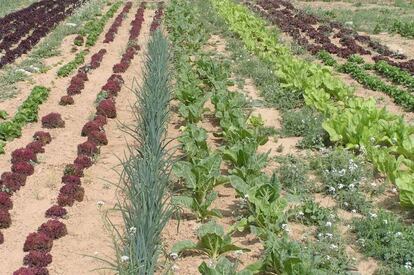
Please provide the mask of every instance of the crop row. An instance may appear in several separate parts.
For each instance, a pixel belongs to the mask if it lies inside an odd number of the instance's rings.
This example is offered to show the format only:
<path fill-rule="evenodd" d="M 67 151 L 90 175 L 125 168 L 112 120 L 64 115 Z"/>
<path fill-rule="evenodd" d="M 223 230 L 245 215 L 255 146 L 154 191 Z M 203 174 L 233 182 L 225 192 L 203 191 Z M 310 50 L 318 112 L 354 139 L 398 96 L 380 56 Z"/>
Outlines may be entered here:
<path fill-rule="evenodd" d="M 81 37 L 86 37 L 86 46 L 90 47 L 95 45 L 100 35 L 103 31 L 105 26 L 109 19 L 113 17 L 116 12 L 123 3 L 120 1 L 116 1 L 109 9 L 101 18 L 97 19 L 93 19 L 87 22 L 84 27 L 80 30 L 79 35 L 75 39 L 74 43 L 78 46 L 82 46 L 85 40 Z"/>
<path fill-rule="evenodd" d="M 109 29 L 105 36 L 104 43 L 108 43 L 113 42 L 114 38 L 117 33 L 120 26 L 121 26 L 124 19 L 128 13 L 132 6 L 132 2 L 127 2 L 123 9 L 115 19 L 115 20 Z"/>
<path fill-rule="evenodd" d="M 22 250 L 29 253 L 23 258 L 23 264 L 28 267 L 23 267 L 12 273 L 15 275 L 32 274 L 39 275 L 47 275 L 49 273 L 46 267 L 52 262 L 52 255 L 50 254 L 53 244 L 53 240 L 59 239 L 67 234 L 66 225 L 61 221 L 67 213 L 66 207 L 70 207 L 77 201 L 82 201 L 84 197 L 84 189 L 81 184 L 81 180 L 84 175 L 84 171 L 93 165 L 93 161 L 100 151 L 100 147 L 108 144 L 108 140 L 104 131 L 104 127 L 107 123 L 107 119 L 113 119 L 117 117 L 115 102 L 117 96 L 124 82 L 121 75 L 115 73 L 115 66 L 112 74 L 108 79 L 102 90 L 97 96 L 95 117 L 84 125 L 81 131 L 81 136 L 87 137 L 87 140 L 77 146 L 77 156 L 73 163 L 66 166 L 63 172 L 62 181 L 62 186 L 57 197 L 57 203 L 49 208 L 45 213 L 45 217 L 50 219 L 40 226 L 36 232 L 30 233 L 27 237 Z M 137 52 L 136 46 L 130 44 L 122 58 L 129 64 Z M 130 24 L 141 30 L 143 19 Z"/>
<path fill-rule="evenodd" d="M 303 46 L 312 53 L 315 54 L 323 50 L 343 58 L 347 58 L 353 54 L 372 55 L 373 53 L 364 47 L 359 45 L 361 42 L 380 54 L 372 57 L 374 61 L 383 60 L 392 65 L 408 71 L 414 74 L 414 60 L 400 61 L 395 61 L 389 58 L 400 59 L 406 59 L 404 55 L 394 53 L 385 46 L 374 41 L 369 36 L 361 35 L 337 22 L 333 22 L 325 23 L 317 17 L 296 9 L 289 2 L 282 0 L 273 0 L 271 1 L 259 1 L 257 6 L 249 3 L 249 6 L 256 11 L 260 12 L 264 16 L 270 21 L 275 24 L 284 32 L 289 34 L 298 44 Z M 334 38 L 338 38 L 341 46 L 337 46 L 330 38 L 332 34 Z M 312 25 L 319 24 L 317 28 Z"/>
<path fill-rule="evenodd" d="M 341 81 L 332 75 L 328 69 L 296 58 L 287 48 L 279 44 L 271 32 L 267 30 L 265 22 L 255 17 L 243 7 L 232 4 L 228 1 L 215 4 L 221 15 L 225 18 L 231 29 L 239 35 L 248 49 L 275 67 L 275 73 L 281 84 L 287 89 L 293 91 L 303 91 L 306 104 L 319 111 L 326 117 L 323 126 L 328 133 L 332 142 L 357 150 L 373 163 L 377 169 L 385 175 L 389 181 L 396 184 L 400 193 L 400 201 L 402 205 L 412 207 L 414 203 L 414 189 L 413 185 L 414 173 L 414 162 L 412 138 L 414 128 L 406 124 L 401 117 L 393 115 L 383 109 L 376 108 L 375 100 L 367 100 L 354 96 L 353 91 Z M 236 12 L 246 15 L 242 17 L 235 17 Z"/>
<path fill-rule="evenodd" d="M 15 115 L 11 120 L 0 123 L 0 140 L 3 141 L 0 146 L 0 153 L 4 153 L 4 142 L 5 142 L 21 136 L 21 131 L 24 125 L 31 122 L 36 122 L 38 118 L 38 113 L 39 107 L 47 98 L 49 94 L 49 89 L 41 86 L 35 86 L 32 90 L 26 100 L 19 106 Z"/>
<path fill-rule="evenodd" d="M 69 15 L 79 6 L 85 2 L 84 0 L 71 0 L 67 1 L 45 0 L 34 4 L 26 8 L 11 14 L 5 17 L 0 19 L 1 24 L 0 25 L 0 51 L 3 52 L 0 61 L 0 68 L 15 61 L 20 56 L 30 51 L 42 38 L 46 36 L 49 31 Z"/>
<path fill-rule="evenodd" d="M 268 161 L 268 153 L 257 153 L 258 147 L 266 143 L 268 138 L 263 129 L 263 122 L 259 117 L 246 115 L 247 101 L 242 94 L 229 91 L 227 87 L 231 74 L 229 68 L 224 62 L 216 61 L 208 57 L 204 57 L 201 49 L 208 37 L 195 17 L 195 13 L 187 13 L 193 9 L 190 1 L 173 0 L 167 12 L 167 24 L 176 59 L 177 80 L 176 85 L 176 96 L 179 101 L 179 112 L 185 123 L 179 140 L 185 157 L 185 161 L 178 161 L 172 170 L 180 180 L 176 189 L 181 193 L 173 197 L 172 201 L 189 210 L 202 224 L 197 231 L 197 243 L 187 240 L 176 243 L 172 248 L 170 257 L 182 257 L 186 251 L 194 251 L 207 255 L 212 264 L 203 263 L 197 268 L 201 274 L 221 274 L 223 269 L 230 274 L 236 274 L 237 266 L 228 259 L 225 254 L 236 251 L 249 252 L 249 249 L 238 246 L 233 242 L 232 237 L 237 231 L 244 232 L 249 230 L 262 240 L 265 247 L 261 260 L 240 271 L 240 274 L 256 274 L 276 271 L 271 260 L 277 257 L 271 253 L 276 247 L 276 243 L 267 242 L 271 239 L 278 239 L 283 230 L 281 226 L 283 212 L 286 202 L 280 195 L 280 187 L 275 176 L 269 177 L 262 170 Z M 240 219 L 226 231 L 213 219 L 222 217 L 222 213 L 217 209 L 211 208 L 218 194 L 214 189 L 218 186 L 227 183 L 231 184 L 240 198 L 244 198 L 245 208 Z M 204 104 L 209 98 L 214 106 L 214 116 L 220 128 L 213 136 L 220 138 L 221 147 L 216 150 L 211 149 L 207 142 L 207 131 L 196 123 L 203 119 L 205 111 Z M 221 173 L 222 161 L 229 165 L 228 176 Z M 186 13 L 185 19 L 179 16 Z"/>

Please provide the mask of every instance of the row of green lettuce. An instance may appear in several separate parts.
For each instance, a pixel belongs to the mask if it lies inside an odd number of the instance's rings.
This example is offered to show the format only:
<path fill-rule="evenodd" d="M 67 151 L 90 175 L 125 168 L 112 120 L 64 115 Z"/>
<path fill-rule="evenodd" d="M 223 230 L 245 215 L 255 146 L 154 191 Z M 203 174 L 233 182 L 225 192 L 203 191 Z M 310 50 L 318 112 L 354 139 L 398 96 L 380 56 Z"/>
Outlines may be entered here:
<path fill-rule="evenodd" d="M 3 154 L 6 141 L 9 141 L 19 137 L 22 135 L 22 129 L 26 124 L 38 121 L 38 113 L 40 105 L 47 99 L 49 94 L 50 90 L 42 86 L 35 86 L 29 95 L 26 99 L 18 108 L 13 118 L 4 122 L 0 122 L 0 153 Z"/>
<path fill-rule="evenodd" d="M 405 123 L 402 117 L 394 115 L 383 109 L 377 108 L 376 103 L 373 99 L 366 100 L 355 96 L 353 90 L 333 75 L 330 69 L 295 57 L 288 48 L 279 43 L 273 32 L 266 27 L 266 22 L 256 16 L 245 7 L 230 0 L 211 0 L 218 12 L 227 22 L 231 30 L 237 34 L 244 43 L 247 49 L 274 66 L 274 71 L 284 89 L 303 92 L 306 104 L 323 113 L 325 117 L 323 127 L 329 133 L 331 141 L 363 154 L 393 183 L 397 184 L 400 194 L 401 205 L 412 207 L 414 202 L 414 127 Z"/>

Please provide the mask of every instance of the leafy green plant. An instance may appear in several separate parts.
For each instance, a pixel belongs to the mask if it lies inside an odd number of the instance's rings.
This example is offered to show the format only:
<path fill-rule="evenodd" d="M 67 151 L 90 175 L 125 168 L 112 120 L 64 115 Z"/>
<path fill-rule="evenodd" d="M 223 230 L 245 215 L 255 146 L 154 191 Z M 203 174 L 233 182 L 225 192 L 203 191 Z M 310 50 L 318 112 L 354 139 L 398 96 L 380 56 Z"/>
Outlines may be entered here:
<path fill-rule="evenodd" d="M 220 154 L 214 153 L 202 159 L 195 163 L 184 161 L 180 161 L 175 164 L 173 168 L 173 171 L 175 175 L 183 180 L 188 191 L 187 194 L 179 195 L 173 197 L 173 202 L 189 209 L 194 212 L 198 219 L 204 221 L 212 216 L 221 217 L 220 211 L 216 209 L 209 209 L 214 200 L 218 197 L 218 193 L 212 190 L 213 188 L 223 183 L 227 180 L 221 176 L 220 169 L 221 162 L 222 160 Z"/>
<path fill-rule="evenodd" d="M 270 179 L 264 174 L 259 175 L 261 176 L 250 178 L 248 182 L 237 176 L 230 176 L 229 179 L 231 184 L 236 190 L 245 200 L 247 204 L 248 213 L 247 218 L 244 218 L 238 222 L 235 228 L 240 231 L 244 230 L 249 224 L 252 231 L 254 231 L 259 236 L 265 238 L 269 231 L 275 232 L 279 232 L 281 229 L 280 225 L 284 220 L 283 212 L 286 205 L 286 201 L 280 197 L 280 184 L 275 174 Z"/>
<path fill-rule="evenodd" d="M 184 151 L 186 155 L 187 160 L 192 163 L 197 163 L 195 162 L 206 157 L 209 155 L 209 149 L 207 143 L 207 131 L 204 129 L 199 127 L 195 124 L 189 124 L 186 126 L 184 126 L 184 130 L 178 140 L 182 145 Z"/>
<path fill-rule="evenodd" d="M 298 193 L 300 194 L 305 192 L 307 188 L 307 178 L 308 167 L 304 162 L 299 159 L 292 156 L 287 156 L 287 157 L 279 159 L 279 162 L 282 164 L 278 170 L 279 179 L 283 187 L 284 188 L 291 193 Z"/>
<path fill-rule="evenodd" d="M 185 240 L 177 243 L 172 247 L 172 253 L 182 253 L 189 250 L 198 252 L 206 255 L 215 261 L 221 256 L 233 251 L 251 251 L 248 249 L 237 246 L 232 243 L 230 234 L 224 232 L 223 226 L 218 225 L 215 221 L 211 221 L 207 223 L 202 225 L 197 231 L 198 242 L 196 243 L 189 240 Z"/>
<path fill-rule="evenodd" d="M 235 264 L 231 262 L 225 257 L 220 257 L 215 265 L 215 266 L 212 267 L 208 266 L 204 261 L 198 268 L 199 272 L 203 275 L 252 275 L 257 273 L 257 271 L 254 264 L 240 271 L 237 271 L 237 264 Z"/>
<path fill-rule="evenodd" d="M 9 115 L 8 114 L 6 111 L 2 110 L 0 110 L 0 119 L 4 119 L 3 120 L 7 119 Z"/>
<path fill-rule="evenodd" d="M 305 225 L 325 225 L 327 221 L 331 220 L 331 216 L 334 213 L 330 209 L 322 207 L 317 203 L 310 199 L 306 199 L 302 205 L 296 207 L 290 211 L 289 219 L 294 221 L 299 222 Z"/>
<path fill-rule="evenodd" d="M 353 222 L 353 230 L 357 236 L 357 240 L 356 242 L 363 253 L 368 256 L 373 257 L 384 262 L 387 272 L 398 274 L 409 274 L 413 272 L 410 271 L 414 258 L 414 253 L 412 249 L 414 242 L 414 226 L 404 224 L 397 216 L 392 213 L 384 211 L 380 211 L 377 213 L 369 213 L 368 216 L 361 219 L 355 219 Z"/>
<path fill-rule="evenodd" d="M 75 57 L 74 60 L 70 61 L 70 62 L 63 66 L 58 70 L 57 75 L 60 77 L 66 77 L 68 76 L 76 70 L 79 66 L 85 62 L 86 51 L 82 51 L 75 55 Z"/>

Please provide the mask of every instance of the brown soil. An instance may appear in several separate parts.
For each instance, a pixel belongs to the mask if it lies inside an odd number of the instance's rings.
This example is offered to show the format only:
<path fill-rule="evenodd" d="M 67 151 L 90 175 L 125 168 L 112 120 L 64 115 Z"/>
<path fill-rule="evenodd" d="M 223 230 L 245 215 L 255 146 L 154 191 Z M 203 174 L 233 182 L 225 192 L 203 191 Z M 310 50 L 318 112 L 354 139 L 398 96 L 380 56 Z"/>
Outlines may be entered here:
<path fill-rule="evenodd" d="M 55 74 L 51 72 L 45 75 L 38 75 L 42 79 L 50 78 L 49 82 L 54 82 L 49 98 L 40 108 L 39 117 L 54 111 L 61 113 L 66 123 L 65 128 L 51 130 L 53 142 L 45 147 L 46 153 L 39 155 L 39 163 L 35 168 L 35 174 L 29 178 L 26 184 L 13 198 L 14 208 L 11 213 L 13 223 L 10 228 L 2 231 L 5 236 L 5 242 L 1 247 L 0 256 L 8 261 L 0 263 L 1 274 L 10 274 L 22 265 L 23 253 L 23 244 L 28 233 L 36 231 L 37 227 L 45 221 L 44 212 L 54 203 L 60 187 L 61 178 L 65 164 L 72 162 L 76 156 L 77 145 L 85 140 L 80 134 L 81 128 L 94 112 L 94 101 L 101 87 L 112 73 L 112 66 L 120 60 L 120 55 L 125 48 L 129 33 L 130 23 L 139 5 L 135 4 L 119 31 L 113 43 L 109 44 L 102 44 L 102 36 L 96 46 L 91 49 L 92 54 L 104 46 L 108 51 L 103 60 L 101 66 L 90 74 L 84 90 L 81 95 L 75 96 L 75 105 L 63 107 L 58 105 L 59 98 L 64 95 L 69 79 L 55 79 Z M 83 180 L 85 191 L 85 198 L 83 202 L 79 203 L 68 209 L 68 219 L 66 223 L 68 230 L 68 235 L 54 242 L 54 246 L 51 252 L 53 256 L 53 262 L 49 267 L 51 274 L 110 274 L 114 272 L 99 272 L 93 269 L 108 266 L 88 256 L 93 256 L 106 259 L 113 258 L 114 251 L 111 242 L 111 237 L 106 229 L 103 217 L 108 209 L 112 209 L 116 201 L 116 188 L 107 182 L 108 178 L 113 183 L 118 183 L 119 159 L 124 157 L 124 153 L 127 149 L 127 142 L 131 142 L 131 138 L 121 130 L 119 122 L 133 124 L 134 120 L 130 107 L 136 98 L 129 89 L 134 80 L 140 80 L 146 42 L 149 34 L 149 26 L 154 11 L 147 9 L 145 16 L 145 20 L 139 41 L 144 48 L 134 60 L 129 70 L 123 74 L 126 85 L 122 90 L 117 100 L 117 110 L 118 116 L 116 120 L 110 120 L 105 128 L 109 142 L 108 146 L 103 147 L 95 165 L 87 170 Z M 7 144 L 5 155 L 0 156 L 0 169 L 9 170 L 10 151 L 28 144 L 34 132 L 41 129 L 40 122 L 27 125 L 23 130 L 23 136 Z M 98 207 L 97 201 L 105 202 L 102 207 Z M 106 29 L 113 23 L 108 22 Z"/>

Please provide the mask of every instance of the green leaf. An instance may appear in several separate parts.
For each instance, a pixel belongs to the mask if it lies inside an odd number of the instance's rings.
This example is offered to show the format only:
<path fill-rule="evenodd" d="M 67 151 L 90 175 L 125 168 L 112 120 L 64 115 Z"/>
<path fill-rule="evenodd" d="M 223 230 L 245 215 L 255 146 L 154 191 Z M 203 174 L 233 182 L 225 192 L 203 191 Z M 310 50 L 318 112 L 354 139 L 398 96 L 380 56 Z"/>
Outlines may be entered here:
<path fill-rule="evenodd" d="M 197 244 L 189 240 L 182 240 L 184 241 L 180 241 L 174 244 L 171 250 L 172 253 L 178 253 L 176 254 L 186 251 L 184 250 L 189 250 L 196 249 L 197 245 Z"/>

